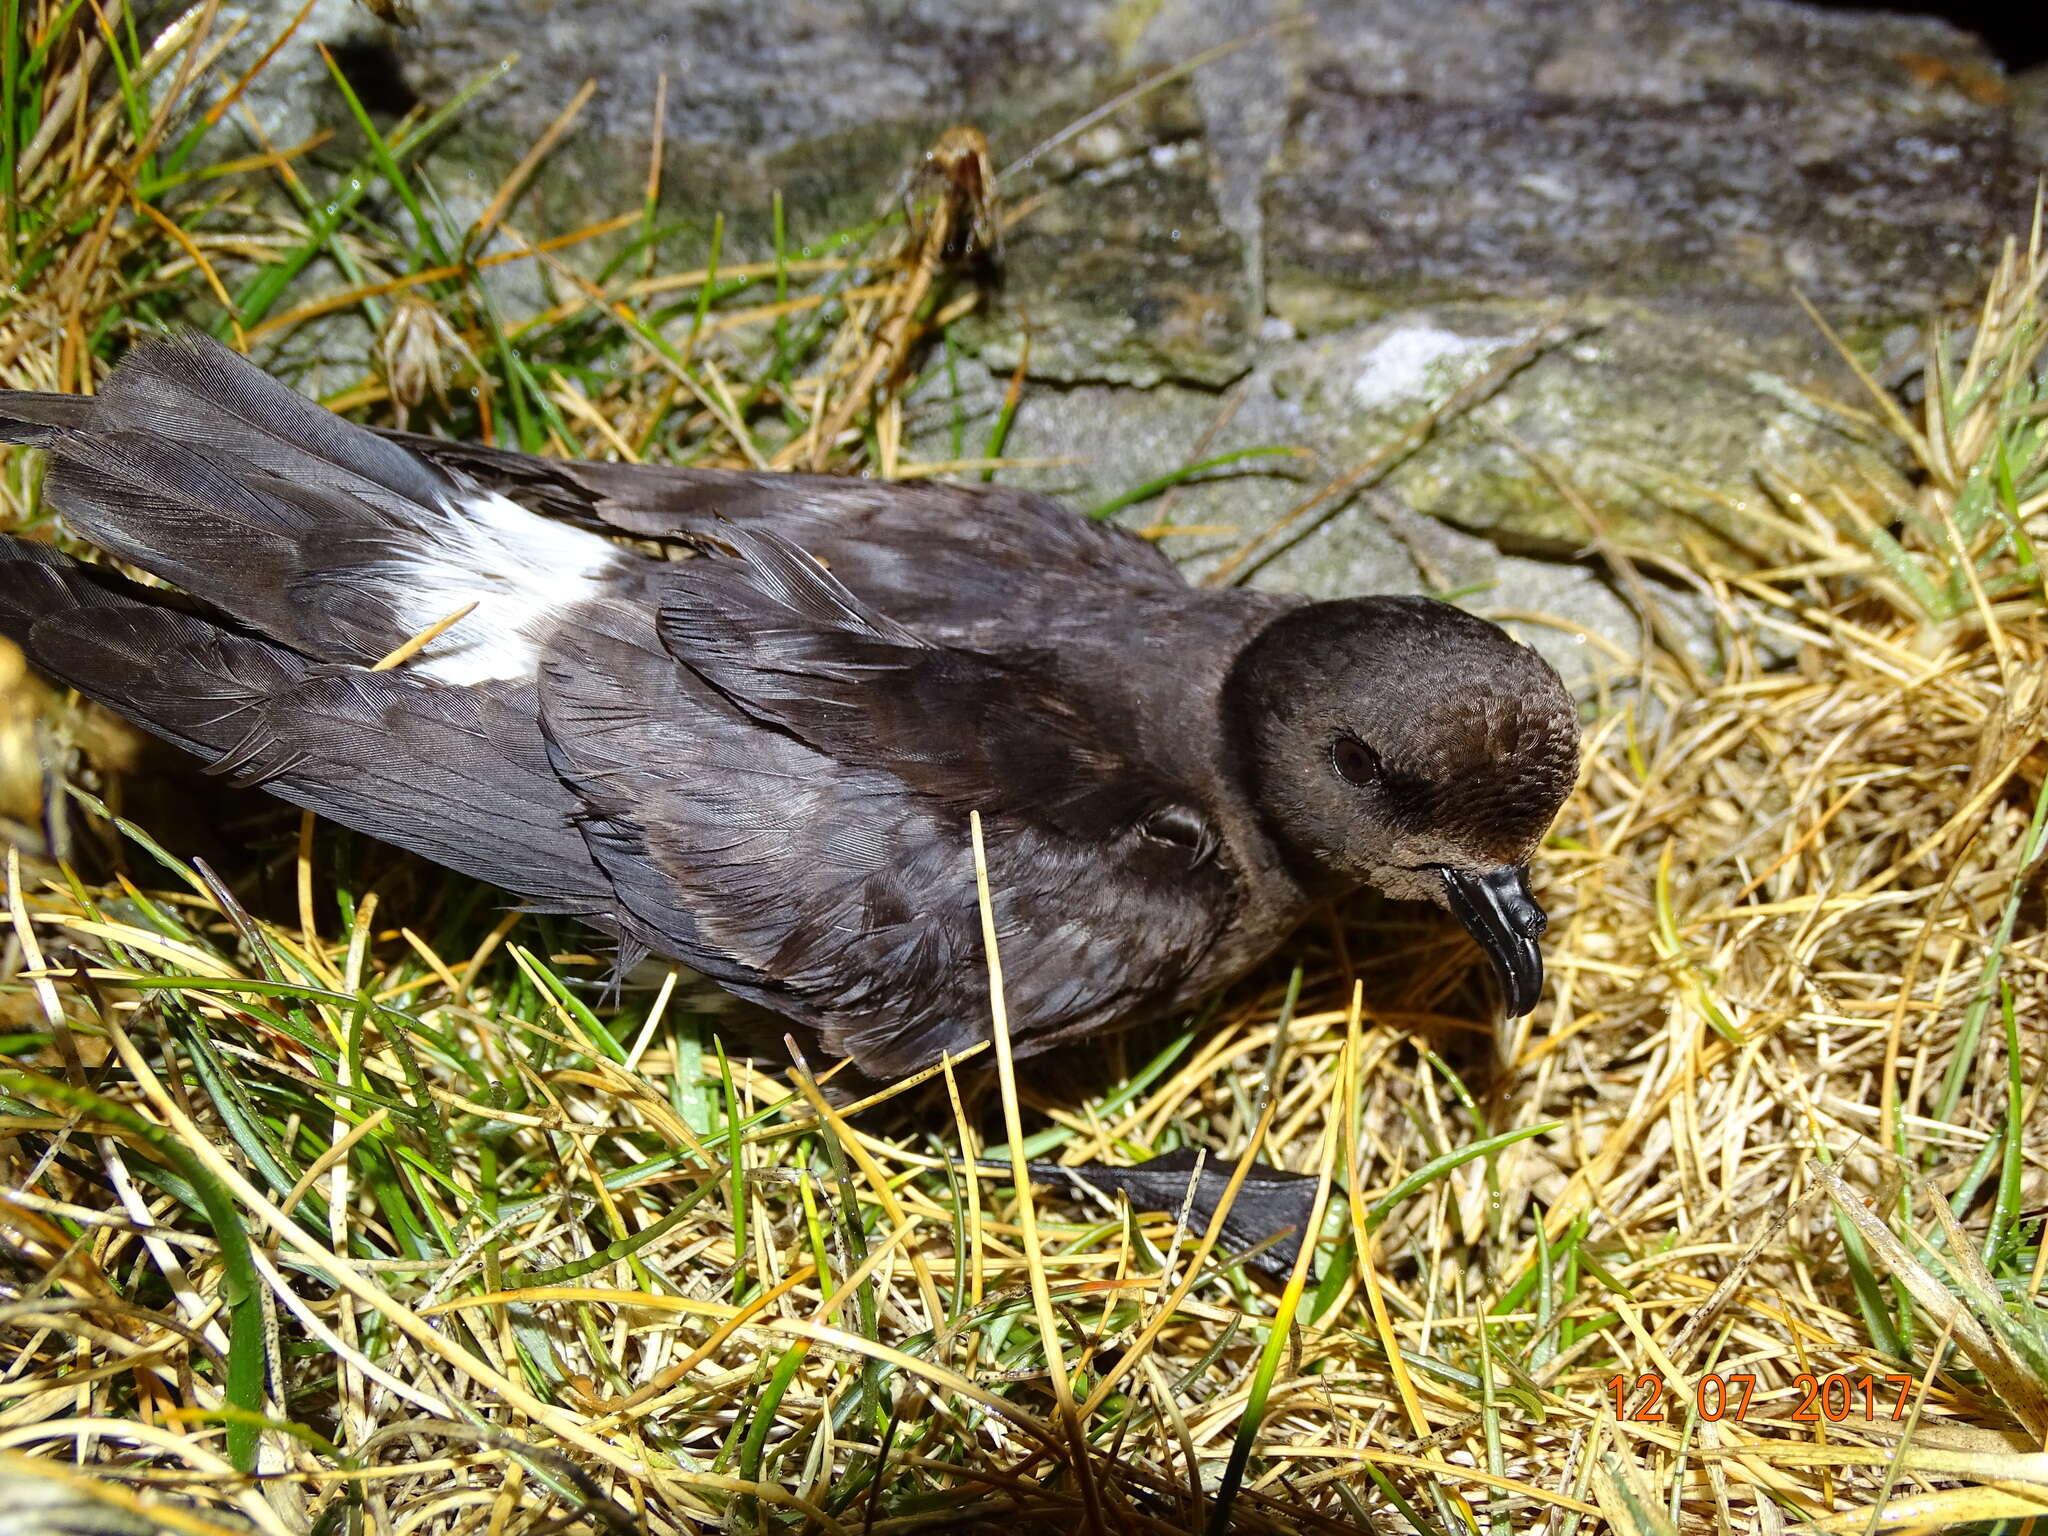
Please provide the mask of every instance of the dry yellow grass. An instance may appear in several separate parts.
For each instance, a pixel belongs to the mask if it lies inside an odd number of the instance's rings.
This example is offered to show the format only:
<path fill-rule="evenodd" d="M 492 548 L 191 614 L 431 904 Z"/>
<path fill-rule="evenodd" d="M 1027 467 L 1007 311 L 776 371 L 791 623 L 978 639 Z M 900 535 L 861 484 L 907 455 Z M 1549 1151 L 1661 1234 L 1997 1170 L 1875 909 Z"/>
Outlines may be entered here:
<path fill-rule="evenodd" d="M 2048 1201 L 2048 969 L 2038 877 L 2048 802 L 2048 627 L 2027 527 L 2048 507 L 2039 229 L 1998 266 L 1960 344 L 1934 337 L 1922 408 L 1874 395 L 1839 412 L 1911 464 L 1895 483 L 1813 488 L 1796 465 L 1763 465 L 1751 515 L 1786 563 L 1768 571 L 1610 555 L 1711 597 L 1722 618 L 1720 665 L 1618 654 L 1590 711 L 1588 767 L 1538 873 L 1553 913 L 1551 998 L 1494 1060 L 1462 936 L 1406 909 L 1337 913 L 1201 1020 L 1107 1042 L 1099 1060 L 992 1074 L 977 1060 L 853 1113 L 798 1070 L 723 1060 L 703 999 L 669 982 L 593 1012 L 575 930 L 501 917 L 490 895 L 326 828 L 245 831 L 231 882 L 167 856 L 81 791 L 14 824 L 0 1053 L 0 1531 L 38 1496 L 110 1531 L 138 1510 L 175 1531 L 446 1533 L 975 1530 L 1735 1532 L 1935 1529 L 2048 1515 L 2048 1353 L 2040 1211 Z M 16 180 L 0 380 L 33 387 L 87 386 L 139 299 L 234 291 L 244 334 L 362 314 L 388 341 L 341 404 L 430 408 L 436 379 L 489 377 L 475 429 L 516 418 L 535 447 L 797 463 L 845 424 L 837 449 L 901 471 L 898 391 L 844 407 L 876 345 L 899 346 L 914 270 L 853 255 L 589 283 L 516 231 L 516 187 L 436 254 L 321 231 L 250 196 L 282 158 L 84 218 L 112 185 L 144 187 L 186 119 L 95 106 L 83 82 L 119 42 L 48 0 L 30 18 L 49 67 L 8 84 L 11 119 L 32 87 L 48 132 Z M 1223 1261 L 1207 1236 L 959 1167 L 1022 1134 L 1034 1156 L 1125 1161 L 1187 1143 L 1329 1176 L 1320 1277 L 1275 1292 Z M 562 284 L 559 311 L 526 324 L 524 376 L 498 350 L 478 267 L 539 260 Z M 82 718 L 13 682 L 9 752 L 38 765 Z M 1873 1418 L 1799 1420 L 1800 1375 L 1887 1379 Z M 206 11 L 128 64 L 211 89 Z M 598 315 L 611 385 L 587 393 L 561 338 Z M 0 470 L 7 521 L 42 536 L 30 455 Z M 112 794 L 124 766 L 96 735 L 57 766 Z M 1754 1379 L 1743 1418 L 1693 1412 L 1707 1377 Z M 251 296 L 249 285 L 308 249 L 330 278 Z"/>

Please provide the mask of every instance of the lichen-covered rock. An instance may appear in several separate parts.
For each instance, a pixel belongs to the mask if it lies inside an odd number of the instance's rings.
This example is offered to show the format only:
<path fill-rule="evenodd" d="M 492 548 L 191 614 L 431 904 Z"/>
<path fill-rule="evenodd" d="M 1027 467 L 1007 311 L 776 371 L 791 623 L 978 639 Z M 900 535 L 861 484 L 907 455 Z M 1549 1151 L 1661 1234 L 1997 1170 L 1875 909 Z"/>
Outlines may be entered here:
<path fill-rule="evenodd" d="M 1395 305 L 1476 294 L 1558 292 L 1597 282 L 1612 291 L 1690 297 L 1795 283 L 1821 304 L 1905 314 L 1969 291 L 1984 241 L 2002 230 L 2026 193 L 2015 173 L 2009 91 L 1978 44 L 1940 22 L 1773 3 L 1629 5 L 1543 0 L 1511 5 L 1470 0 L 1431 6 L 1341 6 L 1320 18 L 1285 144 L 1267 187 L 1268 270 L 1290 318 L 1312 322 L 1327 292 Z"/>
<path fill-rule="evenodd" d="M 342 0 L 317 0 L 307 27 L 254 93 L 254 110 L 280 144 L 325 126 L 345 155 L 349 119 L 310 44 L 337 41 L 375 106 L 439 100 L 506 54 L 521 60 L 432 158 L 436 185 L 456 208 L 481 202 L 586 77 L 601 87 L 519 207 L 527 232 L 568 228 L 639 204 L 661 79 L 666 78 L 663 222 L 679 232 L 667 249 L 696 251 L 722 214 L 728 261 L 767 253 L 777 194 L 794 248 L 871 219 L 897 196 L 923 145 L 958 120 L 984 128 L 1000 163 L 1020 158 L 1143 73 L 1240 37 L 1252 40 L 1028 159 L 1004 185 L 1014 209 L 1002 287 L 956 335 L 992 388 L 1027 352 L 1033 380 L 1009 452 L 1083 457 L 1078 467 L 1029 475 L 1097 500 L 1192 458 L 1228 387 L 1243 394 L 1211 452 L 1251 443 L 1293 444 L 1313 455 L 1176 497 L 1176 521 L 1257 526 L 1284 513 L 1316 477 L 1369 458 L 1578 297 L 1582 323 L 1328 518 L 1263 560 L 1255 579 L 1322 590 L 1496 582 L 1511 607 L 1556 600 L 1630 645 L 1613 596 L 1568 556 L 1591 539 L 1586 510 L 1617 543 L 1678 553 L 1693 539 L 1748 545 L 1762 465 L 1797 478 L 1882 471 L 1810 398 L 1855 387 L 1791 296 L 1804 291 L 1879 369 L 1932 307 L 1967 294 L 1990 247 L 2023 223 L 2048 144 L 2039 80 L 2010 85 L 1974 40 L 1935 21 L 1759 0 L 1443 0 L 1351 0 L 1307 13 L 1291 0 L 898 0 L 736 8 L 703 0 L 418 0 L 419 27 L 391 31 Z M 1402 508 L 1437 519 L 1489 573 L 1429 577 L 1418 541 L 1388 522 Z M 293 10 L 291 0 L 240 0 L 256 48 Z M 1224 557 L 1227 538 L 1173 538 L 1198 571 Z M 934 458 L 950 456 L 926 406 L 920 428 Z"/>

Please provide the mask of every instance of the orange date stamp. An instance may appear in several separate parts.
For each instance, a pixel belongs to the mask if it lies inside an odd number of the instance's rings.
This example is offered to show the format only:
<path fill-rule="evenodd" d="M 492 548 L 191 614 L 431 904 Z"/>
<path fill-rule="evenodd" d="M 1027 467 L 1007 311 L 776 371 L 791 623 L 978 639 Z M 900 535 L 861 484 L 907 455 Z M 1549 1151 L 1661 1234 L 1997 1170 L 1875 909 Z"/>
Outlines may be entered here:
<path fill-rule="evenodd" d="M 1904 1420 L 1917 1377 L 1904 1374 L 1850 1376 L 1838 1373 L 1821 1376 L 1801 1372 L 1792 1383 L 1800 1398 L 1788 1417 L 1802 1423 L 1842 1422 L 1851 1418 Z M 1757 1398 L 1757 1377 L 1751 1373 L 1706 1373 L 1695 1379 L 1692 1409 L 1699 1419 L 1742 1421 L 1764 1405 Z M 1617 1418 L 1635 1422 L 1663 1422 L 1677 1400 L 1665 1381 L 1652 1373 L 1618 1374 L 1607 1380 Z"/>

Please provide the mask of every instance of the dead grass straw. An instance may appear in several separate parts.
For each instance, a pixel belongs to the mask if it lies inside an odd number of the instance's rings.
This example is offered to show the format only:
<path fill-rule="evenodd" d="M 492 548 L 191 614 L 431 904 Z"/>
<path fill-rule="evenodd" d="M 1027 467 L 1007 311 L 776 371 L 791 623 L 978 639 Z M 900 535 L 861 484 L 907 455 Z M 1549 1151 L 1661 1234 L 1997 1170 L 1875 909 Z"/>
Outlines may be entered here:
<path fill-rule="evenodd" d="M 1713 666 L 1617 656 L 1589 725 L 1588 768 L 1539 870 L 1552 911 L 1552 997 L 1496 1063 L 1467 942 L 1425 914 L 1364 904 L 1311 928 L 1207 1017 L 1126 1036 L 1072 1066 L 958 1067 L 852 1114 L 810 1080 L 723 1055 L 717 1002 L 673 981 L 605 1005 L 577 931 L 500 914 L 490 894 L 334 831 L 244 817 L 232 879 L 164 851 L 195 828 L 118 814 L 144 788 L 125 737 L 17 675 L 8 694 L 12 786 L 0 1091 L 0 1482 L 189 1532 L 1180 1531 L 1872 1531 L 2048 1516 L 2048 1334 L 2043 1311 L 2048 972 L 2037 871 L 2048 831 L 2047 640 L 2033 540 L 2047 502 L 2040 229 L 2005 253 L 1963 329 L 1933 334 L 1920 406 L 1876 390 L 1842 419 L 1888 440 L 1910 470 L 1884 483 L 1814 486 L 1801 465 L 1759 465 L 1771 493 L 1741 507 L 1782 562 L 1737 570 L 1700 551 L 1683 573 L 1723 617 Z M 0 378 L 34 388 L 90 388 L 127 328 L 227 294 L 234 333 L 257 342 L 341 317 L 358 329 L 363 370 L 337 402 L 554 450 L 739 463 L 893 458 L 930 303 L 903 308 L 918 237 L 876 226 L 869 254 L 704 261 L 670 275 L 651 236 L 596 279 L 563 252 L 650 228 L 645 209 L 548 239 L 524 234 L 514 186 L 473 226 L 446 223 L 414 165 L 438 120 L 364 128 L 365 178 L 387 177 L 431 239 L 329 223 L 281 154 L 172 157 L 234 115 L 205 7 L 153 41 L 40 0 L 5 84 L 8 122 L 41 124 L 13 156 Z M 960 1156 L 1134 1159 L 1191 1143 L 1325 1174 L 1328 1216 L 1315 1264 L 1276 1295 L 1178 1223 L 990 1178 Z M 555 297 L 503 340 L 486 274 L 515 260 L 544 272 Z M 4 468 L 12 526 L 50 538 L 30 455 Z M 1622 551 L 1647 609 L 1671 566 L 1654 552 Z"/>

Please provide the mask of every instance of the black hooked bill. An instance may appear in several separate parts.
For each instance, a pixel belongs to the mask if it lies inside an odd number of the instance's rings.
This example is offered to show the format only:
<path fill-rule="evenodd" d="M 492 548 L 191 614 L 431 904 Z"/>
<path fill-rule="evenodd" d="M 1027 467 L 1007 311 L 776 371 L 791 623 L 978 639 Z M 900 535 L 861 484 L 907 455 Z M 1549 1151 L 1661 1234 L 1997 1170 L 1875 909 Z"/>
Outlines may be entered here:
<path fill-rule="evenodd" d="M 1441 870 L 1450 909 L 1488 954 L 1499 976 L 1506 999 L 1506 1013 L 1511 1019 L 1532 1011 L 1540 994 L 1544 971 L 1538 940 L 1547 928 L 1548 918 L 1530 893 L 1527 865 L 1512 865 L 1470 873 L 1447 868 Z"/>

